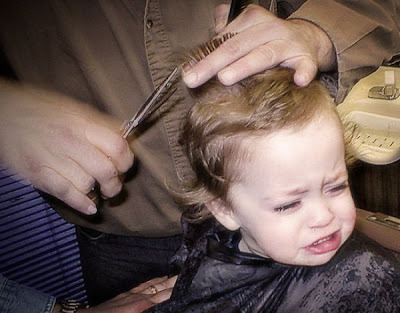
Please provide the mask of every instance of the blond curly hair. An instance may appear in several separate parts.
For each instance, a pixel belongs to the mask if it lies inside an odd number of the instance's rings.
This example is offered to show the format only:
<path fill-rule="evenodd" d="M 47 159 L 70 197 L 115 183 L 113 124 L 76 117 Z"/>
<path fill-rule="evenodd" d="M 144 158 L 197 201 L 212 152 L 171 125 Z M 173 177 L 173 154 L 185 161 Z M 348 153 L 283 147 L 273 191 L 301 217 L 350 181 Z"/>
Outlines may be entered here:
<path fill-rule="evenodd" d="M 287 129 L 298 130 L 307 125 L 314 119 L 324 116 L 332 117 L 337 120 L 340 128 L 341 123 L 336 111 L 336 107 L 333 100 L 324 86 L 317 81 L 313 81 L 307 87 L 298 87 L 293 81 L 293 70 L 278 68 L 251 77 L 228 88 L 215 81 L 209 82 L 196 92 L 197 102 L 190 111 L 184 124 L 181 141 L 185 149 L 195 174 L 195 179 L 185 182 L 185 191 L 179 195 L 179 201 L 185 205 L 191 207 L 191 221 L 202 220 L 210 216 L 205 204 L 216 199 L 228 201 L 227 196 L 229 187 L 233 181 L 240 180 L 240 168 L 248 158 L 248 151 L 247 138 L 256 138 L 262 136 L 269 136 L 280 130 Z"/>

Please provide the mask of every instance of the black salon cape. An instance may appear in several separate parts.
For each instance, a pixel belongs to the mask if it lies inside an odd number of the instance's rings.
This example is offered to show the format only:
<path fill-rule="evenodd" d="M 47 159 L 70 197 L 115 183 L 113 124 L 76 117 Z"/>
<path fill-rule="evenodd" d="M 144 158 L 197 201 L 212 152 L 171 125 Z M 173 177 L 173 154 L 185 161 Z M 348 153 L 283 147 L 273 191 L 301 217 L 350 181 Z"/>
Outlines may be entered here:
<path fill-rule="evenodd" d="M 295 266 L 284 265 L 262 257 L 240 252 L 237 248 L 240 238 L 239 234 L 225 230 L 212 219 L 204 223 L 197 225 L 183 223 L 185 240 L 182 247 L 176 256 L 175 262 L 181 265 L 181 271 L 170 300 L 160 304 L 146 311 L 168 313 L 197 312 L 216 313 L 227 312 L 282 312 L 295 313 L 330 312 L 338 313 L 355 312 L 400 312 L 400 264 L 391 253 L 357 232 L 353 233 L 331 261 L 324 265 L 315 267 Z"/>

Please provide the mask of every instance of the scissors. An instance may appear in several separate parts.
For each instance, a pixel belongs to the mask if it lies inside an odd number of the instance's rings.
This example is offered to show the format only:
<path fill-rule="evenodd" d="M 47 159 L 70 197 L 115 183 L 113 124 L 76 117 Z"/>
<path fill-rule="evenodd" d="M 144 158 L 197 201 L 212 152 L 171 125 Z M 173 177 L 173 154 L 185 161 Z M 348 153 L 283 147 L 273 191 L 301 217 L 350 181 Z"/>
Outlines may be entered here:
<path fill-rule="evenodd" d="M 152 114 L 156 110 L 164 103 L 166 95 L 167 93 L 169 96 L 177 89 L 171 90 L 170 89 L 173 83 L 180 72 L 177 66 L 168 76 L 153 92 L 148 98 L 142 106 L 130 120 L 124 122 L 122 126 L 122 137 L 125 139 L 130 135 L 135 128 L 136 128 Z"/>
<path fill-rule="evenodd" d="M 177 89 L 171 89 L 172 84 L 178 76 L 180 72 L 180 68 L 176 66 L 170 73 L 156 89 L 151 94 L 140 108 L 133 116 L 130 120 L 125 121 L 121 126 L 122 137 L 125 139 L 142 123 L 156 110 L 165 102 L 168 97 L 172 95 Z M 92 189 L 87 195 L 97 206 L 99 203 L 100 197 L 100 187 L 97 181 Z"/>

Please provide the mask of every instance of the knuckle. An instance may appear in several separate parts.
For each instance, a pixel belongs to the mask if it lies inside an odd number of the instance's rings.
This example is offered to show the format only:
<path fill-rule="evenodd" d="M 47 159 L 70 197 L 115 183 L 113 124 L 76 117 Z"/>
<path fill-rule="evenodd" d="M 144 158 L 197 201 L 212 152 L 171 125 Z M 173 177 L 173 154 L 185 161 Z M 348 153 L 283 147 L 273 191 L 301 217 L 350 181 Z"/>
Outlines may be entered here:
<path fill-rule="evenodd" d="M 257 21 L 262 18 L 262 20 L 265 16 L 265 10 L 259 6 L 251 4 L 247 6 L 246 7 L 242 13 L 245 18 L 252 21 Z"/>
<path fill-rule="evenodd" d="M 117 166 L 118 170 L 124 172 L 130 168 L 132 166 L 134 158 L 133 154 L 127 141 L 122 138 L 118 137 L 118 139 L 114 141 L 113 145 L 110 150 L 113 157 L 111 158 L 117 161 L 115 165 Z"/>
<path fill-rule="evenodd" d="M 28 155 L 22 155 L 23 163 L 26 168 L 27 172 L 32 176 L 37 179 L 41 179 L 41 177 L 45 177 L 47 174 L 47 168 L 43 165 L 41 160 L 36 158 L 33 158 Z"/>
<path fill-rule="evenodd" d="M 293 32 L 293 28 L 289 27 L 289 24 L 284 20 L 278 18 L 270 23 L 269 24 L 268 26 L 272 29 L 270 30 L 276 32 L 279 36 L 280 37 L 285 38 L 292 37 Z"/>
<path fill-rule="evenodd" d="M 276 51 L 272 49 L 269 45 L 264 45 L 260 46 L 254 50 L 255 58 L 258 58 L 264 62 L 268 63 L 269 64 L 276 64 L 277 62 L 277 55 Z"/>
<path fill-rule="evenodd" d="M 244 49 L 245 45 L 243 41 L 241 41 L 237 38 L 236 37 L 238 36 L 234 36 L 228 40 L 221 45 L 220 47 L 223 53 L 226 53 L 230 55 L 240 55 Z"/>
<path fill-rule="evenodd" d="M 251 21 L 252 25 L 267 22 L 269 23 L 280 19 L 277 17 L 271 12 L 265 8 L 259 5 L 253 4 L 248 4 L 242 13 L 243 19 L 245 21 Z"/>
<path fill-rule="evenodd" d="M 101 171 L 98 176 L 98 181 L 103 182 L 104 182 L 118 176 L 118 172 L 113 163 L 111 162 L 104 162 L 104 163 L 101 168 Z"/>
<path fill-rule="evenodd" d="M 62 140 L 66 142 L 71 142 L 75 140 L 77 136 L 76 136 L 74 128 L 67 125 L 61 124 L 55 124 L 55 123 L 51 125 L 51 127 L 53 134 L 56 134 Z"/>
<path fill-rule="evenodd" d="M 60 188 L 60 183 L 58 183 L 55 174 L 52 170 L 47 167 L 42 166 L 38 165 L 33 165 L 30 169 L 34 175 L 34 179 L 32 179 L 32 183 L 35 187 L 48 193 L 54 196 L 56 196 L 56 189 Z"/>

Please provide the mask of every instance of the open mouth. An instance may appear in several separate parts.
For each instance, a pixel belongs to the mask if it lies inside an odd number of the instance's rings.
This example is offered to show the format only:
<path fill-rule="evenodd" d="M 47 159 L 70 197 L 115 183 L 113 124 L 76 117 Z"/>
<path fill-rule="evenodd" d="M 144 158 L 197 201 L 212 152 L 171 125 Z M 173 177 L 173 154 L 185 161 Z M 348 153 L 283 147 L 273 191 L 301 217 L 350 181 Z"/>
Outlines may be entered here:
<path fill-rule="evenodd" d="M 310 245 L 306 248 L 306 250 L 313 254 L 323 254 L 338 249 L 340 246 L 341 240 L 341 236 L 339 231 L 336 232 L 323 238 L 321 238 Z"/>
<path fill-rule="evenodd" d="M 320 244 L 326 241 L 328 241 L 332 239 L 333 235 L 329 236 L 319 240 L 318 241 L 313 243 L 312 245 L 315 246 Z"/>

